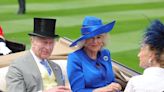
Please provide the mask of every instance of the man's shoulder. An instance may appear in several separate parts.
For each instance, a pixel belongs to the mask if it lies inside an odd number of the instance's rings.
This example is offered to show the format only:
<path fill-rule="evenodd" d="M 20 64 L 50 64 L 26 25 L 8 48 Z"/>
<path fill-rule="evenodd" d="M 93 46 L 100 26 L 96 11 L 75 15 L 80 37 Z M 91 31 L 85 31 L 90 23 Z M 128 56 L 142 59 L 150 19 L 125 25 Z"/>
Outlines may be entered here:
<path fill-rule="evenodd" d="M 31 56 L 32 59 L 32 55 L 30 55 L 30 52 L 26 52 L 25 54 L 15 59 L 11 64 L 12 65 L 23 64 L 27 63 L 25 62 L 28 61 Z"/>

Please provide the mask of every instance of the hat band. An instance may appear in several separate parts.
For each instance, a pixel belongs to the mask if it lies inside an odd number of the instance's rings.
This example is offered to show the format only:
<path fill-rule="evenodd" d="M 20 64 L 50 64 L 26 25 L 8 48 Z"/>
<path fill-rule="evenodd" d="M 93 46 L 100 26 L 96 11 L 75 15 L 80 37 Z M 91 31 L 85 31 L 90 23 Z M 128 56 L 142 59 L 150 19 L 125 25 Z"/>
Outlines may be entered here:
<path fill-rule="evenodd" d="M 89 34 L 89 33 L 94 31 L 100 27 L 101 25 L 97 26 L 92 26 L 82 27 L 81 30 L 81 34 L 84 35 Z"/>

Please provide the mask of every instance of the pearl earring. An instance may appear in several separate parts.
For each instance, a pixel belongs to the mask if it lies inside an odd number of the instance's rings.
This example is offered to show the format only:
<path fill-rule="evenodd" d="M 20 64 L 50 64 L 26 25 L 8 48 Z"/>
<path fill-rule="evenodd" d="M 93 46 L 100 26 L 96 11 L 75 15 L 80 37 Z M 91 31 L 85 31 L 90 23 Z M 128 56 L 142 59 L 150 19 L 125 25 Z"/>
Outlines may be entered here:
<path fill-rule="evenodd" d="M 151 66 L 152 64 L 152 59 L 149 59 L 148 61 L 148 65 Z"/>

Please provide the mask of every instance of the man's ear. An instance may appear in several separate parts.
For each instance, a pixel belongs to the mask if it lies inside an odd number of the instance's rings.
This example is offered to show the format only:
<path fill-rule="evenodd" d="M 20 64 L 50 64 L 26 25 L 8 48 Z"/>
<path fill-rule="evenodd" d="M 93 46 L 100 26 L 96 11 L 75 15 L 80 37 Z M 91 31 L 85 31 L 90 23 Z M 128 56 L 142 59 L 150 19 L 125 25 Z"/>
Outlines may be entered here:
<path fill-rule="evenodd" d="M 32 35 L 30 38 L 31 44 L 34 40 L 34 37 Z"/>

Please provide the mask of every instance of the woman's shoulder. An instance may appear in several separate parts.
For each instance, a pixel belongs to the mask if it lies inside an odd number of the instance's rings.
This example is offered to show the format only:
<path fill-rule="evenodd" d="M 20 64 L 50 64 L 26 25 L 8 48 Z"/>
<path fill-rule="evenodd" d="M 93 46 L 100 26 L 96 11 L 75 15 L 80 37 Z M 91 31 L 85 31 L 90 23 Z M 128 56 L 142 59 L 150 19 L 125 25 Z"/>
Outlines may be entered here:
<path fill-rule="evenodd" d="M 68 57 L 75 57 L 82 56 L 82 49 L 79 49 L 69 54 L 68 53 Z"/>
<path fill-rule="evenodd" d="M 143 75 L 137 75 L 132 77 L 131 77 L 129 81 L 135 83 L 142 82 L 143 80 Z"/>
<path fill-rule="evenodd" d="M 77 54 L 78 54 L 82 52 L 82 49 L 77 49 L 79 50 L 76 50 L 73 52 L 68 55 Z"/>
<path fill-rule="evenodd" d="M 109 49 L 105 48 L 102 48 L 101 51 L 102 54 L 109 54 L 110 56 L 110 52 Z"/>
<path fill-rule="evenodd" d="M 108 48 L 103 48 L 102 47 L 101 52 L 110 52 Z"/>

